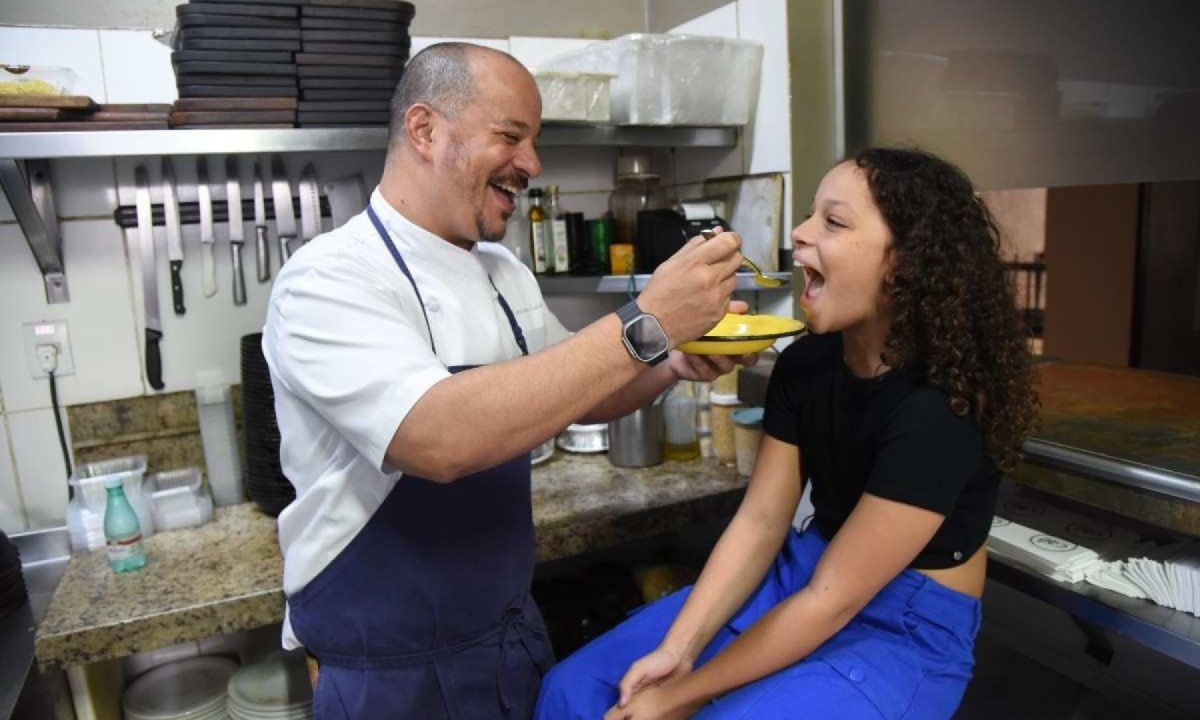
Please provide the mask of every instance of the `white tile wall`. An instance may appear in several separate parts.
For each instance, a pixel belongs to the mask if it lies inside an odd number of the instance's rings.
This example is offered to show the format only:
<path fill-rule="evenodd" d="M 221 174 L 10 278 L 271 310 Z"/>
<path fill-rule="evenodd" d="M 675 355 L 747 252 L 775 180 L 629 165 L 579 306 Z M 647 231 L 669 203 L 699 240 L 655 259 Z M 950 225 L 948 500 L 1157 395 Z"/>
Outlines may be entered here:
<path fill-rule="evenodd" d="M 8 535 L 27 529 L 24 507 L 18 488 L 15 465 L 9 447 L 7 423 L 0 415 L 0 528 Z"/>
<path fill-rule="evenodd" d="M 787 39 L 787 8 L 785 0 L 740 0 L 737 4 L 739 38 L 757 41 L 763 45 L 763 57 L 758 99 L 751 123 L 746 129 L 744 140 L 746 159 L 746 173 L 787 172 L 791 167 L 789 69 Z"/>
<path fill-rule="evenodd" d="M 148 30 L 100 30 L 99 39 L 108 103 L 171 103 L 178 97 L 173 69 L 170 63 L 170 48 L 156 40 Z"/>
<path fill-rule="evenodd" d="M 543 61 L 564 53 L 570 52 L 599 41 L 586 39 L 570 38 L 518 37 L 509 37 L 509 52 L 528 68 L 535 69 L 539 67 Z"/>
<path fill-rule="evenodd" d="M 67 476 L 58 442 L 52 410 L 41 410 L 7 413 L 12 450 L 16 463 L 16 469 L 30 530 L 64 525 L 68 490 Z"/>
<path fill-rule="evenodd" d="M 72 94 L 87 95 L 97 102 L 107 102 L 101 59 L 99 38 L 97 30 L 80 29 L 10 27 L 0 26 L 0 62 L 36 66 L 64 67 L 73 70 L 79 79 Z"/>
<path fill-rule="evenodd" d="M 738 37 L 738 2 L 732 2 L 671 29 L 669 33 L 701 35 L 734 38 Z"/>
<path fill-rule="evenodd" d="M 505 52 L 509 52 L 509 41 L 505 39 L 454 37 L 411 37 L 410 57 L 432 44 L 443 42 L 467 42 L 494 48 Z"/>

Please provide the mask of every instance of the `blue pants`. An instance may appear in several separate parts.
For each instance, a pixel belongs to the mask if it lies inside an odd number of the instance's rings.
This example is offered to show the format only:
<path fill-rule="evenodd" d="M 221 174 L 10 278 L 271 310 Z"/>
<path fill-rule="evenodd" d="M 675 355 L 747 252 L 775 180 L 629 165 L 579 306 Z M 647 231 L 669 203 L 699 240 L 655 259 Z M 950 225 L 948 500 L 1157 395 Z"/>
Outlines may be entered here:
<path fill-rule="evenodd" d="M 953 716 L 971 676 L 974 639 L 980 623 L 980 601 L 952 590 L 913 570 L 905 570 L 887 586 L 844 628 L 801 661 L 733 691 L 705 706 L 693 717 L 702 720 L 751 718 L 758 720 L 813 718 L 866 719 L 944 719 Z M 656 648 L 691 592 L 689 587 L 634 612 L 629 619 L 560 663 L 544 679 L 535 715 L 538 720 L 597 720 L 617 701 L 619 681 L 632 663 Z M 698 668 L 778 603 L 806 585 L 827 543 L 816 531 L 791 533 L 760 587 L 709 644 L 696 662 Z"/>

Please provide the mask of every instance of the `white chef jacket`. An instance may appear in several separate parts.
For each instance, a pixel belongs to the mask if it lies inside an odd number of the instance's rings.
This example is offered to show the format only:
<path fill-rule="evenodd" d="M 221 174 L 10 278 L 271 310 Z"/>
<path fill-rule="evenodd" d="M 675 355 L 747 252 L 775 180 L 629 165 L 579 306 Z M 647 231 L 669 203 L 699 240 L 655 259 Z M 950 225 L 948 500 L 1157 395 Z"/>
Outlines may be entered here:
<path fill-rule="evenodd" d="M 334 231 L 317 237 L 298 250 L 279 271 L 271 295 L 261 344 L 270 370 L 281 442 L 281 470 L 296 488 L 296 498 L 278 517 L 279 539 L 284 558 L 284 593 L 297 593 L 348 545 L 386 498 L 401 474 L 384 461 L 387 446 L 407 413 L 430 387 L 449 376 L 451 366 L 491 364 L 519 357 L 521 353 L 495 291 L 501 291 L 521 327 L 531 353 L 566 338 L 569 333 L 546 306 L 533 273 L 499 242 L 479 242 L 469 252 L 415 225 L 393 209 L 376 189 L 369 201 L 407 265 L 421 293 L 429 328 L 412 285 L 396 264 L 365 211 Z M 285 617 L 283 640 L 286 648 L 299 646 Z M 431 351 L 429 329 L 438 354 Z"/>

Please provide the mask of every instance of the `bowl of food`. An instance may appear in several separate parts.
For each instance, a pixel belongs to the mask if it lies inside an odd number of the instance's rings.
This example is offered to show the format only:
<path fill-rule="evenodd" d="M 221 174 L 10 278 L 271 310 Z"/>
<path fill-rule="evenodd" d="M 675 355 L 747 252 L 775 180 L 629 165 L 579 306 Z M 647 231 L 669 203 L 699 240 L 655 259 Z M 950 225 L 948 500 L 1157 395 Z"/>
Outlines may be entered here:
<path fill-rule="evenodd" d="M 691 354 L 716 355 L 739 355 L 760 352 L 770 347 L 779 338 L 795 336 L 805 331 L 805 325 L 802 321 L 781 316 L 727 313 L 711 330 L 699 339 L 677 346 L 680 351 Z"/>

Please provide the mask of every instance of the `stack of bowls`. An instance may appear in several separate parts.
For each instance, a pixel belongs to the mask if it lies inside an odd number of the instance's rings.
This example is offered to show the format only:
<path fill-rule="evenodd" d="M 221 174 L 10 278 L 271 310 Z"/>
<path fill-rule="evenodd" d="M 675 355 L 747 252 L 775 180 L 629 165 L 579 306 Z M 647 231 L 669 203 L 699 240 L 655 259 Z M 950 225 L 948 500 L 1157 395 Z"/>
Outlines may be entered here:
<path fill-rule="evenodd" d="M 223 720 L 228 717 L 226 687 L 237 668 L 237 663 L 227 658 L 216 656 L 200 656 L 169 663 L 155 668 L 134 680 L 124 692 L 123 703 L 125 720 Z"/>
<path fill-rule="evenodd" d="M 227 708 L 230 720 L 306 720 L 313 717 L 312 704 L 312 692 L 303 651 L 278 651 L 259 662 L 244 666 L 229 679 Z"/>
<path fill-rule="evenodd" d="M 271 516 L 277 516 L 295 497 L 295 489 L 281 471 L 279 454 L 280 436 L 274 409 L 274 397 L 267 364 L 261 348 L 262 333 L 254 333 L 241 337 L 241 368 L 243 424 L 246 464 L 246 487 L 250 497 L 262 511 Z"/>

